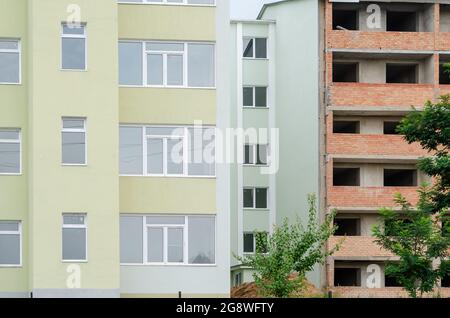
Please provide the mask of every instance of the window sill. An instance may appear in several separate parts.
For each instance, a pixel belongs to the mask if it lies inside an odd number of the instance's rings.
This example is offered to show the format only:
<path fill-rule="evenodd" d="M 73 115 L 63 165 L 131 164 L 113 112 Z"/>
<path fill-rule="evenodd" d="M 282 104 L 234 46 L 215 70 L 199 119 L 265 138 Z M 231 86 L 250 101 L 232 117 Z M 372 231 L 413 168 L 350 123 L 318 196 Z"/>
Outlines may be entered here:
<path fill-rule="evenodd" d="M 177 3 L 154 3 L 130 2 L 125 2 L 119 1 L 118 4 L 121 5 L 151 5 L 168 6 L 172 6 L 191 7 L 216 7 L 216 4 L 197 4 Z"/>
<path fill-rule="evenodd" d="M 185 89 L 204 90 L 214 90 L 218 89 L 214 86 L 215 87 L 199 87 L 179 86 L 155 86 L 135 85 L 119 85 L 119 88 L 145 88 L 164 89 Z"/>
<path fill-rule="evenodd" d="M 87 164 L 61 164 L 62 167 L 86 167 L 89 165 Z"/>
<path fill-rule="evenodd" d="M 249 211 L 247 212 L 253 211 L 266 212 L 270 212 L 270 209 L 268 208 L 243 208 L 243 211 Z"/>
<path fill-rule="evenodd" d="M 61 67 L 60 71 L 65 72 L 88 72 L 88 69 L 62 69 Z"/>
<path fill-rule="evenodd" d="M 19 86 L 23 84 L 21 82 L 17 83 L 2 82 L 0 82 L 0 85 L 8 85 Z"/>
<path fill-rule="evenodd" d="M 266 164 L 243 164 L 244 167 L 253 167 L 257 168 L 266 167 L 270 167 L 270 165 Z"/>
<path fill-rule="evenodd" d="M 196 267 L 200 268 L 205 267 L 217 267 L 217 264 L 127 264 L 121 263 L 120 266 L 133 267 L 131 266 L 148 267 Z"/>
<path fill-rule="evenodd" d="M 67 263 L 78 264 L 84 264 L 88 263 L 88 260 L 63 260 L 60 262 L 67 264 Z"/>
<path fill-rule="evenodd" d="M 261 109 L 266 110 L 270 108 L 269 106 L 261 107 L 263 106 L 242 106 L 243 109 Z"/>
<path fill-rule="evenodd" d="M 12 268 L 10 269 L 17 268 L 23 268 L 23 265 L 22 264 L 18 265 L 1 265 L 0 263 L 0 269 L 3 268 Z"/>
<path fill-rule="evenodd" d="M 177 179 L 175 178 L 182 179 L 215 179 L 218 177 L 214 176 L 174 176 L 156 175 L 119 175 L 119 177 L 134 177 L 153 178 L 160 178 Z"/>
<path fill-rule="evenodd" d="M 256 58 L 246 57 L 241 58 L 244 60 L 256 60 L 269 61 L 269 58 Z"/>
<path fill-rule="evenodd" d="M 24 174 L 20 173 L 0 173 L 0 176 L 21 176 Z"/>

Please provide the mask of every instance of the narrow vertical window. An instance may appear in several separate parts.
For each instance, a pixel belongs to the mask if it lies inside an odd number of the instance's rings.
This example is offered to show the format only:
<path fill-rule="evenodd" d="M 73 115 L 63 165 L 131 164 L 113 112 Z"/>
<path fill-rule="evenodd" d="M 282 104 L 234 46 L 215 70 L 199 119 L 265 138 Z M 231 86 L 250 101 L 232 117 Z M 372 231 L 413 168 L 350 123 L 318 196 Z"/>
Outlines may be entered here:
<path fill-rule="evenodd" d="M 62 239 L 62 256 L 63 261 L 87 261 L 87 229 L 86 214 L 63 214 Z"/>
<path fill-rule="evenodd" d="M 260 188 L 256 187 L 258 188 L 244 188 L 243 191 L 243 205 L 244 209 L 267 209 L 268 207 L 268 188 Z"/>
<path fill-rule="evenodd" d="M 62 24 L 62 51 L 61 66 L 63 70 L 86 70 L 87 64 L 86 60 L 87 60 L 86 25 L 66 24 Z"/>
<path fill-rule="evenodd" d="M 22 241 L 21 232 L 21 223 L 16 221 L 0 221 L 0 267 L 5 266 L 21 266 L 22 261 L 21 258 L 21 247 Z"/>
<path fill-rule="evenodd" d="M 84 165 L 87 163 L 86 140 L 86 118 L 63 118 L 62 123 L 62 164 L 67 165 Z"/>
<path fill-rule="evenodd" d="M 0 174 L 21 174 L 21 146 L 20 129 L 0 129 Z"/>
<path fill-rule="evenodd" d="M 213 44 L 193 43 L 188 43 L 188 83 L 189 87 L 215 87 L 215 49 Z"/>
<path fill-rule="evenodd" d="M 243 87 L 243 106 L 246 107 L 264 108 L 268 107 L 268 106 L 267 99 L 268 101 L 267 94 L 268 92 L 267 87 L 257 86 L 245 86 L 247 87 Z"/>
<path fill-rule="evenodd" d="M 17 40 L 4 39 L 0 39 L 0 84 L 20 84 L 20 67 L 21 63 L 20 61 L 21 57 L 20 46 L 20 42 Z"/>

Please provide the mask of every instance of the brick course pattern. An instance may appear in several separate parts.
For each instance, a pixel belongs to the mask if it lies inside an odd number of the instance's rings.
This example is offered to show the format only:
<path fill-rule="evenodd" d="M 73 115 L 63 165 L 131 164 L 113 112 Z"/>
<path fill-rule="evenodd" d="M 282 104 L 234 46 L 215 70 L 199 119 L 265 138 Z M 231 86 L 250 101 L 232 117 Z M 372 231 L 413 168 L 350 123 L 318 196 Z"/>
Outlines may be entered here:
<path fill-rule="evenodd" d="M 408 298 L 408 293 L 401 288 L 397 287 L 389 287 L 385 288 L 373 289 L 357 287 L 333 287 L 328 290 L 333 291 L 334 297 L 341 298 Z M 450 298 L 450 288 L 440 288 L 442 289 L 437 289 L 432 293 L 427 294 L 424 297 L 430 298 L 439 296 L 443 298 Z"/>

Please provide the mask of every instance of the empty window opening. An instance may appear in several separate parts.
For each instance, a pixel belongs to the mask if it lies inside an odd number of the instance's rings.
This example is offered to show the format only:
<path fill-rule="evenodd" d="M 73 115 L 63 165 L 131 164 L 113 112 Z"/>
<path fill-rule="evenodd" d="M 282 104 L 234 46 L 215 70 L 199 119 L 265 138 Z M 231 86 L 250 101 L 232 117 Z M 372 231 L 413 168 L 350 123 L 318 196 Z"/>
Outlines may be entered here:
<path fill-rule="evenodd" d="M 358 70 L 358 63 L 346 63 L 337 62 L 333 63 L 333 82 L 357 82 L 359 81 Z"/>
<path fill-rule="evenodd" d="M 359 186 L 360 184 L 360 169 L 358 168 L 334 168 L 333 173 L 333 185 L 336 186 Z"/>
<path fill-rule="evenodd" d="M 334 273 L 334 286 L 361 286 L 361 280 L 360 278 L 361 272 L 359 268 L 335 268 Z"/>
<path fill-rule="evenodd" d="M 355 10 L 333 10 L 333 30 L 358 30 L 358 12 Z"/>
<path fill-rule="evenodd" d="M 417 78 L 417 64 L 386 64 L 386 83 L 407 83 L 409 84 L 418 83 Z"/>
<path fill-rule="evenodd" d="M 411 169 L 384 169 L 384 186 L 388 187 L 391 186 L 397 186 L 401 187 L 404 186 L 406 187 L 417 186 L 417 170 Z"/>
<path fill-rule="evenodd" d="M 387 23 L 386 27 L 387 31 L 408 32 L 417 32 L 417 16 L 416 12 L 405 12 L 387 11 L 387 19 L 386 23 Z"/>
<path fill-rule="evenodd" d="M 448 64 L 447 63 L 443 63 L 439 65 L 439 83 L 445 85 L 446 85 L 450 84 L 450 62 L 448 65 L 449 65 L 449 68 L 445 68 L 444 65 L 444 64 Z"/>
<path fill-rule="evenodd" d="M 401 285 L 395 277 L 389 275 L 385 275 L 385 287 L 401 287 Z"/>
<path fill-rule="evenodd" d="M 397 128 L 400 123 L 399 121 L 385 121 L 383 130 L 385 135 L 398 135 Z"/>
<path fill-rule="evenodd" d="M 335 218 L 334 223 L 335 226 L 337 226 L 337 231 L 333 234 L 336 236 L 359 236 L 360 234 L 360 219 L 354 218 Z"/>
<path fill-rule="evenodd" d="M 338 120 L 340 121 L 334 121 L 333 124 L 333 133 L 356 134 L 360 134 L 360 122 L 358 121 L 342 121 Z"/>

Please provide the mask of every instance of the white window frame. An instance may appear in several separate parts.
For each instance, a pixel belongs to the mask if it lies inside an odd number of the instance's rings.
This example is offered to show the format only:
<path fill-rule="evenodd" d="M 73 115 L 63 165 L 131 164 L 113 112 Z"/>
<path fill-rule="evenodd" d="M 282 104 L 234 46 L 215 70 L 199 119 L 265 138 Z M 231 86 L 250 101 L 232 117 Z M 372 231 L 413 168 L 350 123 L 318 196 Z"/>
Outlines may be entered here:
<path fill-rule="evenodd" d="M 253 52 L 252 57 L 245 57 L 244 54 L 244 50 L 241 54 L 243 59 L 254 60 L 268 60 L 269 58 L 269 49 L 268 51 L 269 45 L 269 38 L 267 37 L 251 37 L 245 36 L 242 38 L 243 44 L 245 40 L 253 40 Z M 256 55 L 256 39 L 266 39 L 266 57 L 264 58 L 257 58 Z M 245 46 L 244 49 L 245 51 Z"/>
<path fill-rule="evenodd" d="M 20 128 L 0 128 L 0 131 L 16 131 L 20 134 L 18 139 L 0 139 L 0 143 L 19 144 L 19 168 L 19 172 L 15 173 L 1 173 L 0 171 L 0 176 L 4 175 L 5 176 L 9 175 L 12 176 L 17 176 L 22 175 L 22 132 Z"/>
<path fill-rule="evenodd" d="M 64 31 L 64 26 L 66 26 L 71 23 L 62 23 L 61 26 L 61 44 L 60 48 L 61 52 L 60 57 L 60 70 L 62 71 L 77 72 L 86 72 L 88 69 L 88 44 L 87 37 L 88 39 L 87 28 L 87 24 L 82 22 L 79 26 L 83 28 L 84 33 L 82 34 L 65 34 Z M 69 38 L 84 39 L 85 45 L 85 49 L 84 56 L 85 62 L 84 69 L 68 69 L 63 67 L 63 39 L 65 38 Z"/>
<path fill-rule="evenodd" d="M 137 175 L 135 174 L 120 174 L 120 176 L 129 177 L 147 177 L 184 178 L 199 178 L 212 179 L 216 178 L 217 170 L 217 164 L 215 164 L 214 175 L 190 175 L 189 172 L 189 129 L 195 129 L 195 126 L 153 125 L 120 125 L 120 127 L 128 127 L 141 128 L 142 132 L 142 152 L 143 156 L 142 165 L 142 173 Z M 167 139 L 183 139 L 183 174 L 167 174 Z M 163 174 L 154 174 L 148 173 L 148 160 L 147 155 L 148 147 L 147 143 L 149 139 L 164 139 L 163 144 L 163 151 L 166 151 L 163 155 Z M 184 132 L 183 136 L 179 135 L 147 135 L 147 128 L 166 128 L 183 129 Z M 203 129 L 214 129 L 216 135 L 216 128 L 213 126 L 202 126 Z M 215 139 L 215 150 L 217 146 L 217 139 Z"/>
<path fill-rule="evenodd" d="M 12 49 L 0 49 L 0 53 L 17 53 L 19 56 L 19 80 L 17 83 L 11 82 L 0 82 L 0 85 L 21 85 L 22 83 L 22 63 L 21 44 L 21 40 L 16 38 L 0 38 L 0 41 L 12 41 L 17 42 L 18 47 L 16 50 Z"/>
<path fill-rule="evenodd" d="M 261 167 L 268 166 L 268 161 L 264 164 L 258 164 L 257 160 L 258 158 L 258 148 L 262 146 L 266 146 L 266 159 L 268 159 L 269 151 L 269 145 L 265 143 L 261 144 L 249 143 L 245 143 L 244 146 L 244 156 L 243 165 L 246 166 L 256 166 Z M 252 147 L 251 155 L 250 157 L 251 163 L 245 163 L 245 147 L 248 146 Z"/>
<path fill-rule="evenodd" d="M 62 215 L 61 248 L 61 261 L 64 263 L 88 263 L 88 230 L 87 213 L 74 213 L 76 212 L 69 213 L 71 212 L 65 213 L 65 211 Z M 85 229 L 85 251 L 86 259 L 84 260 L 64 260 L 63 255 L 64 247 L 62 237 L 63 239 L 63 230 L 66 229 Z M 84 224 L 64 224 L 64 216 L 79 216 L 84 218 Z"/>
<path fill-rule="evenodd" d="M 270 199 L 269 192 L 269 187 L 265 187 L 261 186 L 263 187 L 243 187 L 243 199 L 244 197 L 244 190 L 252 190 L 253 194 L 253 207 L 245 207 L 244 204 L 244 199 L 242 205 L 244 210 L 269 210 L 270 203 L 269 202 L 269 197 Z M 258 189 L 266 189 L 266 203 L 267 203 L 265 208 L 257 208 L 256 205 L 256 190 Z"/>
<path fill-rule="evenodd" d="M 62 166 L 87 166 L 88 164 L 88 146 L 87 125 L 87 118 L 85 117 L 62 117 L 61 124 L 61 162 Z M 84 133 L 85 150 L 85 154 L 84 163 L 78 164 L 77 162 L 76 164 L 70 163 L 64 163 L 63 160 L 62 152 L 63 142 L 62 137 L 63 133 Z M 84 124 L 84 128 L 64 128 L 64 120 L 82 120 Z"/>
<path fill-rule="evenodd" d="M 217 80 L 217 59 L 216 42 L 204 42 L 196 41 L 182 42 L 178 41 L 154 40 L 147 41 L 137 40 L 123 40 L 119 39 L 119 43 L 137 43 L 141 44 L 142 52 L 142 84 L 138 85 L 129 85 L 119 84 L 119 87 L 133 87 L 156 88 L 187 89 L 185 88 L 194 89 L 216 90 Z M 197 44 L 212 45 L 214 48 L 214 86 L 203 87 L 189 86 L 188 79 L 189 79 L 188 68 L 189 44 Z M 183 55 L 183 85 L 167 85 L 167 55 Z M 147 54 L 163 55 L 163 85 L 150 85 L 148 82 L 148 67 Z M 184 51 L 159 51 L 147 50 L 147 45 L 152 43 L 177 44 L 184 44 Z M 154 5 L 158 3 L 150 3 Z"/>
<path fill-rule="evenodd" d="M 256 252 L 256 238 L 257 234 L 263 234 L 263 233 L 267 235 L 267 238 L 270 238 L 268 237 L 269 233 L 266 231 L 259 231 L 255 232 L 245 231 L 243 233 L 242 239 L 244 244 L 244 236 L 248 234 L 251 234 L 253 237 L 253 252 L 243 252 L 244 255 L 254 255 Z M 266 254 L 268 253 L 264 253 L 262 254 Z"/>
<path fill-rule="evenodd" d="M 216 0 L 211 4 L 196 4 L 188 3 L 188 0 L 184 0 L 180 3 L 171 3 L 167 1 L 169 0 L 163 0 L 160 2 L 151 2 L 147 0 L 143 0 L 142 2 L 138 1 L 129 2 L 121 1 L 119 0 L 118 3 L 121 4 L 131 4 L 150 5 L 159 5 L 178 6 L 197 6 L 204 7 L 202 6 L 208 7 L 212 7 L 216 6 Z"/>
<path fill-rule="evenodd" d="M 143 254 L 142 252 L 143 259 L 143 263 L 120 263 L 121 266 L 178 266 L 201 267 L 213 267 L 217 266 L 217 215 L 210 214 L 212 215 L 191 214 L 187 215 L 157 214 L 147 214 L 143 215 L 129 214 L 122 214 L 119 216 L 132 217 L 138 217 L 142 218 L 143 234 Z M 215 241 L 214 248 L 215 262 L 210 264 L 195 264 L 189 263 L 189 217 L 209 217 L 214 218 L 214 229 Z M 168 228 L 183 228 L 183 263 L 168 262 Z M 148 228 L 163 228 L 163 262 L 148 262 Z M 184 224 L 147 224 L 146 217 L 184 217 Z"/>
<path fill-rule="evenodd" d="M 21 221 L 13 220 L 2 220 L 0 221 L 18 223 L 18 231 L 1 231 L 0 229 L 0 236 L 3 235 L 19 235 L 20 255 L 20 263 L 18 264 L 0 264 L 0 268 L 18 268 L 23 266 L 23 259 L 22 255 L 23 251 L 23 247 L 22 228 L 22 223 Z"/>
<path fill-rule="evenodd" d="M 244 85 L 243 88 L 250 88 L 252 89 L 253 101 L 253 105 L 246 105 L 242 105 L 243 108 L 254 109 L 269 109 L 269 87 L 267 86 Z M 256 88 L 266 88 L 266 106 L 256 106 Z M 244 104 L 244 100 L 243 103 Z"/>

